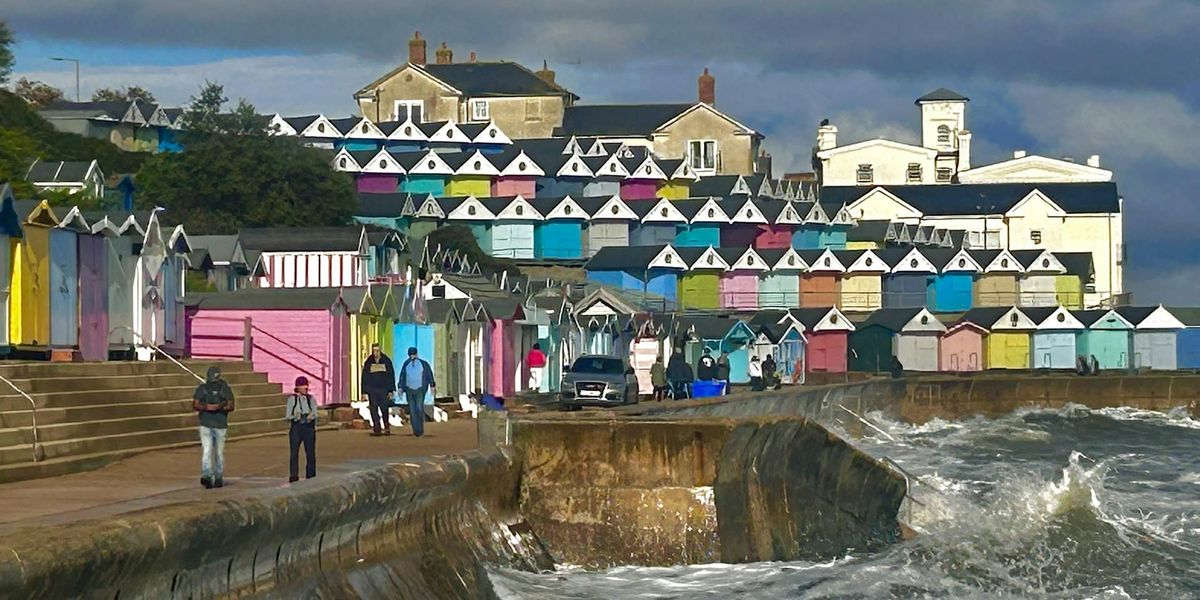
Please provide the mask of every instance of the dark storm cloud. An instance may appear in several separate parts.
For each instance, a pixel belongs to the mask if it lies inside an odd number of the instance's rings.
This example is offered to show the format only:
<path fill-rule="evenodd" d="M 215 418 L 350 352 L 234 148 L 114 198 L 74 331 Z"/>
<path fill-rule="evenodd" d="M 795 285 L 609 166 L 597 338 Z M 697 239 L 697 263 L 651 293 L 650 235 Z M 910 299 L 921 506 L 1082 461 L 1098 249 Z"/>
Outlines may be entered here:
<path fill-rule="evenodd" d="M 393 0 L 361 0 L 351 3 L 308 0 L 196 0 L 186 3 L 140 0 L 2 0 L 0 14 L 25 35 L 102 44 L 161 44 L 321 53 L 345 52 L 375 59 L 401 57 L 412 30 L 421 29 L 434 44 L 446 39 L 461 56 L 474 49 L 483 56 L 585 60 L 597 65 L 619 66 L 638 59 L 750 62 L 777 72 L 823 70 L 866 69 L 905 79 L 936 76 L 977 77 L 1130 87 L 1182 88 L 1200 79 L 1194 32 L 1200 28 L 1200 8 L 1193 3 L 1126 0 L 1032 2 L 1005 0 L 989 2 L 871 2 L 782 0 L 743 2 L 719 0 L 671 1 L 619 0 L 599 2 L 560 0 L 516 0 L 508 2 L 397 2 Z"/>

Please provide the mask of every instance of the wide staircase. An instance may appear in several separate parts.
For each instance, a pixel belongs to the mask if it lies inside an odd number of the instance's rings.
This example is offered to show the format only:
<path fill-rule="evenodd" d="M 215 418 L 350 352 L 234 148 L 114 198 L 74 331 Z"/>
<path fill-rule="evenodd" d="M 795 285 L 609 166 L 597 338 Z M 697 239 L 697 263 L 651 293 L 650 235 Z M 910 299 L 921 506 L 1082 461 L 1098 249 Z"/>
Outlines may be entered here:
<path fill-rule="evenodd" d="M 149 362 L 63 363 L 31 362 L 0 362 L 0 376 L 7 378 L 36 402 L 37 443 L 35 447 L 31 401 L 0 380 L 0 483 L 58 475 L 92 469 L 133 454 L 198 443 L 197 418 L 191 407 L 191 397 L 199 381 L 190 373 L 168 360 Z M 268 382 L 265 374 L 254 372 L 249 363 L 237 361 L 183 361 L 186 367 L 203 377 L 210 365 L 219 365 L 236 398 L 236 409 L 230 416 L 229 440 L 286 432 L 287 424 L 282 417 L 283 391 L 279 384 Z"/>

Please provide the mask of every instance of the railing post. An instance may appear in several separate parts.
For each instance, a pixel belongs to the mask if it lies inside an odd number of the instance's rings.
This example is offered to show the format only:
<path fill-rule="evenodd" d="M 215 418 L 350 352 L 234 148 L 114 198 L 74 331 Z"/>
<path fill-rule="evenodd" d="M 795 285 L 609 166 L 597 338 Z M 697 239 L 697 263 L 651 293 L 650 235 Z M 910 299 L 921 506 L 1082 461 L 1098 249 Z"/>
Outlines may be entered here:
<path fill-rule="evenodd" d="M 247 362 L 252 362 L 253 343 L 252 342 L 252 321 L 251 317 L 244 317 L 244 324 L 243 351 L 243 359 Z"/>

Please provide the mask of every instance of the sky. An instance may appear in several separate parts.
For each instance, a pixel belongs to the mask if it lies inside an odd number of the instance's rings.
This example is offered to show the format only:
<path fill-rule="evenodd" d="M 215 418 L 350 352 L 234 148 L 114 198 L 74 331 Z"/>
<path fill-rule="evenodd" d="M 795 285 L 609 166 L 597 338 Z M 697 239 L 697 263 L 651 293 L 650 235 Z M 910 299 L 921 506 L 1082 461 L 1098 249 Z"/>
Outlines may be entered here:
<path fill-rule="evenodd" d="M 918 142 L 919 117 L 914 98 L 942 86 L 971 97 L 966 124 L 973 133 L 973 165 L 1000 161 L 1016 150 L 1082 161 L 1095 153 L 1114 175 L 1126 204 L 1125 226 L 1129 252 L 1125 282 L 1138 303 L 1200 304 L 1200 205 L 1193 199 L 1200 186 L 1200 38 L 1200 3 L 1140 0 L 937 2 L 930 1 L 760 0 L 751 3 L 722 0 L 511 0 L 504 2 L 358 0 L 351 4 L 312 0 L 191 0 L 186 3 L 140 0 L 0 0 L 0 14 L 17 36 L 15 74 L 46 81 L 74 95 L 74 66 L 49 60 L 52 55 L 80 58 L 82 96 L 99 87 L 144 86 L 167 105 L 185 104 L 206 80 L 222 83 L 231 98 L 246 98 L 263 113 L 354 115 L 353 92 L 407 59 L 407 41 L 417 29 L 429 43 L 429 58 L 444 40 L 461 61 L 473 50 L 481 60 L 514 60 L 536 69 L 546 59 L 562 84 L 590 103 L 694 101 L 697 75 L 707 66 L 716 78 L 717 107 L 765 134 L 777 171 L 808 170 L 817 122 L 828 117 L 839 129 L 839 144 L 877 137 Z"/>

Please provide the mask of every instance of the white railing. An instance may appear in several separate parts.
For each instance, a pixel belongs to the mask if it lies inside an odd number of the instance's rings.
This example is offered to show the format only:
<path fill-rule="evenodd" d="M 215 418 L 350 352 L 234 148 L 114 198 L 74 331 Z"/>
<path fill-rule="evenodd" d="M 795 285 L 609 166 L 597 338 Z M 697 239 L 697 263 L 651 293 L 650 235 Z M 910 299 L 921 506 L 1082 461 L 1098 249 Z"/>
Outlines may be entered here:
<path fill-rule="evenodd" d="M 115 332 L 122 330 L 130 332 L 136 338 L 145 346 L 150 348 L 165 357 L 180 368 L 191 375 L 200 382 L 204 383 L 205 379 L 156 345 L 152 342 L 148 342 L 138 333 L 134 331 L 128 326 L 118 326 L 110 331 L 110 335 Z"/>
<path fill-rule="evenodd" d="M 44 450 L 40 444 L 37 421 L 36 408 L 37 410 L 36 402 L 31 396 L 17 386 L 7 378 L 0 376 L 0 381 L 2 381 L 27 400 L 28 400 L 31 406 L 32 433 L 33 441 L 33 454 L 34 462 L 39 462 L 44 459 Z"/>

